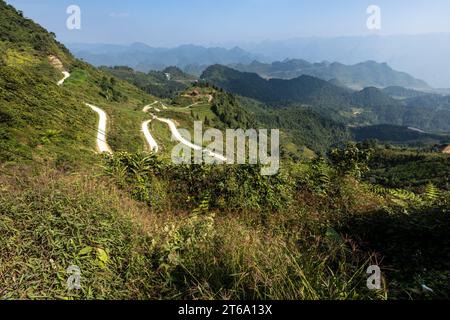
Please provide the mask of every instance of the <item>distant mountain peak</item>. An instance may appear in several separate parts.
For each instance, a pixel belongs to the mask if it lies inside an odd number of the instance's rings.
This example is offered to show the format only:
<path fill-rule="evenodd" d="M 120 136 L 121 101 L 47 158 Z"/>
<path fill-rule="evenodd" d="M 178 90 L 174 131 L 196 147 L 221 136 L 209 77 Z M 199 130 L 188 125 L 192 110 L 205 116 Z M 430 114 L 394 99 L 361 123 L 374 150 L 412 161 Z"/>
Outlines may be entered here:
<path fill-rule="evenodd" d="M 125 65 L 133 68 L 139 71 L 146 72 L 153 70 L 162 70 L 167 67 L 174 66 L 183 69 L 190 67 L 190 69 L 207 68 L 205 67 L 216 63 L 225 64 L 248 64 L 258 59 L 258 56 L 245 51 L 239 47 L 228 49 L 217 47 L 207 47 L 191 44 L 186 44 L 173 48 L 157 48 L 151 47 L 146 44 L 137 42 L 127 46 L 116 46 L 107 51 L 104 46 L 84 44 L 71 47 L 69 46 L 76 56 L 96 66 L 105 66 Z"/>
<path fill-rule="evenodd" d="M 286 60 L 271 63 L 271 64 L 253 63 L 246 66 L 242 65 L 236 66 L 236 70 L 256 73 L 265 78 L 292 79 L 302 75 L 308 75 L 319 78 L 326 81 L 334 80 L 351 89 L 358 90 L 368 87 L 372 87 L 383 88 L 393 86 L 399 86 L 414 89 L 430 89 L 427 83 L 421 80 L 417 79 L 406 73 L 397 71 L 393 69 L 385 62 L 381 63 L 371 60 L 369 60 L 352 65 L 346 65 L 339 62 L 331 62 L 325 61 L 318 63 L 310 63 L 304 60 L 298 59 L 284 59 Z"/>

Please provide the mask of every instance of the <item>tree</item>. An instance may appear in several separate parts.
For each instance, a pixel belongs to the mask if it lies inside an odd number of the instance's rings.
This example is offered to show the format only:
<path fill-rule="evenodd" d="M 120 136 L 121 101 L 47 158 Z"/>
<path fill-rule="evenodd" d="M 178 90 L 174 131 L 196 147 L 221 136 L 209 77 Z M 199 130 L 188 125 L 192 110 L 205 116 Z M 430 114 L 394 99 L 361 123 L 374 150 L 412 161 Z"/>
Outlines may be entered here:
<path fill-rule="evenodd" d="M 350 142 L 352 143 L 348 143 L 346 147 L 342 149 L 333 149 L 330 154 L 330 158 L 333 163 L 337 169 L 338 173 L 342 175 L 350 174 L 358 178 L 360 178 L 363 174 L 369 170 L 369 162 L 373 153 L 372 149 L 359 149 L 356 143 Z"/>

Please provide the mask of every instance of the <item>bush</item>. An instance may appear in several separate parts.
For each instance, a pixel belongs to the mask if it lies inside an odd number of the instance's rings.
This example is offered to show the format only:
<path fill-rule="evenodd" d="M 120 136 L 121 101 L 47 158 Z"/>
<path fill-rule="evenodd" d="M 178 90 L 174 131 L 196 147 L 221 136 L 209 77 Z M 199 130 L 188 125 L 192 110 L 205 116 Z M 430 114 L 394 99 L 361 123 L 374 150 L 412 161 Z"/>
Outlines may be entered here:
<path fill-rule="evenodd" d="M 172 207 L 195 209 L 207 198 L 208 209 L 227 211 L 252 210 L 267 212 L 277 211 L 285 209 L 289 206 L 292 200 L 293 185 L 285 174 L 281 173 L 274 176 L 264 176 L 260 174 L 261 167 L 249 165 L 235 166 L 191 165 L 178 166 L 158 160 L 155 156 L 137 154 L 119 153 L 112 157 L 107 157 L 105 164 L 107 174 L 115 178 L 121 187 L 130 189 L 134 198 L 145 202 L 154 207 L 155 203 L 163 198 L 168 200 Z M 151 186 L 156 185 L 156 189 Z"/>

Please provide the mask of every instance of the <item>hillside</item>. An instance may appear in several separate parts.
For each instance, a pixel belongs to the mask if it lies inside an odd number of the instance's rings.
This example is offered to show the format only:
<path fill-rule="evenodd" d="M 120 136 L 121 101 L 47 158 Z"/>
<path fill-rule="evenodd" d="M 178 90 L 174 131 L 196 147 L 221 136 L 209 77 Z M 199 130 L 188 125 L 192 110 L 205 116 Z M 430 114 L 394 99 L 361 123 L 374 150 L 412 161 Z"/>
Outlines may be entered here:
<path fill-rule="evenodd" d="M 274 110 L 255 100 L 224 92 L 213 86 L 203 84 L 190 83 L 190 87 L 180 85 L 175 89 L 173 83 L 180 83 L 176 80 L 167 80 L 163 73 L 158 73 L 159 84 L 154 78 L 155 72 L 151 72 L 146 75 L 126 67 L 116 67 L 112 68 L 102 68 L 150 93 L 163 98 L 172 98 L 166 101 L 173 107 L 169 107 L 170 116 L 175 118 L 187 128 L 191 128 L 193 121 L 204 120 L 211 127 L 220 129 L 224 131 L 228 128 L 256 128 L 263 127 L 272 129 L 281 129 L 284 138 L 281 143 L 283 151 L 292 156 L 298 157 L 304 154 L 303 150 L 306 146 L 309 154 L 325 152 L 329 147 L 346 141 L 350 136 L 349 132 L 343 125 L 336 122 L 307 107 L 299 105 L 291 106 Z M 157 88 L 170 89 L 170 95 L 161 95 L 161 91 L 155 90 L 155 83 Z M 185 79 L 185 73 L 178 75 Z"/>
<path fill-rule="evenodd" d="M 195 77 L 186 74 L 176 67 L 166 69 L 162 71 L 151 71 L 147 73 L 136 71 L 128 67 L 122 67 L 116 66 L 114 67 L 100 67 L 100 69 L 108 72 L 120 79 L 124 80 L 146 92 L 154 96 L 161 98 L 174 98 L 189 87 L 194 80 L 195 82 Z"/>
<path fill-rule="evenodd" d="M 430 182 L 442 189 L 450 190 L 450 173 L 449 156 L 435 152 L 429 148 L 414 149 L 410 148 L 398 148 L 390 146 L 387 148 L 377 148 L 375 153 L 369 165 L 371 169 L 366 178 L 376 182 L 378 185 L 382 185 L 389 188 L 405 188 L 409 190 L 416 191 L 427 186 Z"/>
<path fill-rule="evenodd" d="M 292 102 L 314 105 L 329 105 L 338 107 L 347 105 L 350 98 L 350 92 L 341 88 L 334 86 L 326 81 L 316 78 L 308 76 L 303 76 L 290 80 L 271 79 L 269 80 L 264 79 L 254 73 L 245 73 L 220 65 L 214 65 L 205 70 L 200 78 L 233 93 L 259 100 L 266 103 L 273 104 L 276 108 L 277 103 L 281 105 Z"/>
<path fill-rule="evenodd" d="M 383 89 L 382 91 L 386 94 L 393 98 L 398 99 L 402 99 L 415 98 L 428 95 L 428 93 L 411 89 L 408 89 L 404 87 L 398 86 L 391 86 Z"/>
<path fill-rule="evenodd" d="M 25 19 L 13 8 L 1 1 L 0 42 L 0 83 L 1 121 L 0 125 L 1 139 L 0 157 L 12 161 L 16 159 L 25 159 L 42 162 L 51 160 L 61 164 L 61 166 L 83 164 L 77 158 L 93 157 L 95 150 L 95 137 L 97 133 L 97 116 L 84 103 L 96 104 L 109 114 L 109 143 L 114 150 L 143 151 L 143 140 L 139 128 L 131 122 L 141 120 L 142 115 L 135 110 L 136 106 L 155 100 L 135 87 L 74 58 L 68 50 L 54 39 L 54 34 L 49 33 L 31 20 Z M 63 76 L 61 71 L 69 71 L 72 75 L 61 88 L 56 84 Z"/>
<path fill-rule="evenodd" d="M 330 97 L 338 100 L 332 105 L 337 111 L 340 103 L 353 101 L 353 92 L 307 76 L 294 81 L 285 91 L 288 101 L 309 101 L 319 106 L 290 103 L 278 108 L 250 98 L 236 95 L 203 81 L 191 85 L 170 99 L 158 99 L 133 85 L 136 78 L 165 91 L 172 81 L 191 81 L 174 68 L 149 76 L 121 67 L 111 70 L 125 80 L 78 60 L 48 32 L 0 0 L 0 300 L 225 300 L 328 300 L 449 299 L 448 282 L 450 234 L 448 178 L 448 155 L 429 151 L 423 156 L 414 150 L 403 153 L 382 152 L 376 143 L 351 143 L 347 126 L 325 116 Z M 263 164 L 208 164 L 203 162 L 178 165 L 173 158 L 173 146 L 183 144 L 187 153 L 197 150 L 216 159 L 224 158 L 186 140 L 194 121 L 202 121 L 205 128 L 282 128 L 282 158 L 272 160 L 281 167 L 272 175 L 262 175 Z M 371 110 L 377 110 L 378 103 L 392 102 L 373 88 L 356 96 L 358 101 L 373 100 Z M 382 272 L 380 289 L 367 290 L 367 270 L 376 264 Z M 252 88 L 245 80 L 241 83 L 247 90 Z M 411 179 L 411 185 L 398 179 Z M 254 94 L 265 94 L 258 87 Z M 261 83 L 257 76 L 246 75 Z"/>
<path fill-rule="evenodd" d="M 409 145 L 415 144 L 417 146 L 438 145 L 450 142 L 450 135 L 444 135 L 428 134 L 420 131 L 414 128 L 410 128 L 401 126 L 387 125 L 373 125 L 375 126 L 370 126 L 351 128 L 352 133 L 357 141 L 374 140 L 391 143 Z"/>
<path fill-rule="evenodd" d="M 313 76 L 327 81 L 335 79 L 344 85 L 355 90 L 360 90 L 366 87 L 374 87 L 383 88 L 393 86 L 399 86 L 407 88 L 426 89 L 430 88 L 424 81 L 416 79 L 407 73 L 396 71 L 386 64 L 369 61 L 352 65 L 345 65 L 337 62 L 331 63 L 327 62 L 317 63 L 310 63 L 304 60 L 287 59 L 285 60 L 266 64 L 255 61 L 248 65 L 242 64 L 231 65 L 234 69 L 244 72 L 249 72 L 256 73 L 265 78 L 293 79 L 303 75 Z"/>
<path fill-rule="evenodd" d="M 241 72 L 224 66 L 216 65 L 205 70 L 201 79 L 233 93 L 258 100 L 269 105 L 274 108 L 278 108 L 296 104 L 308 105 L 322 115 L 336 121 L 354 126 L 381 124 L 388 124 L 413 127 L 432 132 L 450 132 L 450 109 L 447 102 L 448 97 L 433 95 L 428 95 L 402 100 L 394 99 L 379 89 L 371 86 L 359 91 L 354 91 L 334 85 L 327 81 L 308 76 L 301 76 L 292 80 L 272 79 L 267 80 L 254 73 Z"/>

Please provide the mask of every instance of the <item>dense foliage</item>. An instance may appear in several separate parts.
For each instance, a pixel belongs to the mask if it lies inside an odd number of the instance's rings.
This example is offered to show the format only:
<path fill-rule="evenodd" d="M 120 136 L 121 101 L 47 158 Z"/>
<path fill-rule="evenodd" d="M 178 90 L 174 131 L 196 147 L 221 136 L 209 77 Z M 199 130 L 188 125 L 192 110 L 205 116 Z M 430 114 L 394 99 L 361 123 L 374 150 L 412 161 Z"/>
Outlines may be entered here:
<path fill-rule="evenodd" d="M 151 71 L 147 73 L 139 72 L 127 67 L 102 67 L 99 69 L 107 71 L 115 76 L 132 84 L 146 92 L 157 97 L 164 98 L 173 98 L 190 86 L 190 82 L 195 81 L 192 77 L 185 74 L 177 68 L 168 68 L 162 72 L 156 71 Z"/>
<path fill-rule="evenodd" d="M 432 132 L 443 131 L 450 131 L 450 107 L 448 103 L 448 98 L 436 95 L 426 95 L 404 100 L 393 99 L 381 90 L 374 87 L 369 87 L 359 91 L 353 92 L 348 89 L 336 86 L 329 82 L 308 76 L 302 76 L 289 80 L 274 79 L 266 80 L 253 73 L 244 73 L 224 66 L 216 65 L 206 69 L 201 78 L 230 92 L 255 99 L 270 105 L 275 109 L 297 103 L 309 105 L 324 116 L 340 122 L 353 125 L 388 124 L 414 127 Z"/>
<path fill-rule="evenodd" d="M 434 152 L 414 150 L 414 149 L 376 148 L 374 155 L 369 165 L 372 170 L 366 175 L 373 181 L 381 185 L 392 188 L 406 188 L 414 190 L 423 190 L 427 184 L 432 183 L 440 188 L 449 190 L 450 186 L 450 159 L 449 155 Z"/>
<path fill-rule="evenodd" d="M 255 61 L 247 65 L 242 64 L 232 65 L 239 71 L 256 73 L 265 78 L 293 79 L 302 75 L 308 75 L 328 81 L 335 81 L 347 87 L 359 89 L 372 86 L 378 87 L 399 86 L 411 88 L 429 88 L 426 83 L 411 76 L 405 73 L 396 71 L 392 69 L 385 63 L 378 63 L 374 61 L 368 61 L 352 65 L 345 65 L 337 62 L 331 63 L 327 62 L 313 63 L 298 59 L 289 59 L 291 60 L 279 61 L 268 64 L 262 63 Z"/>
<path fill-rule="evenodd" d="M 384 142 L 388 142 L 402 144 L 430 145 L 437 144 L 443 144 L 450 141 L 450 135 L 445 135 L 429 134 L 421 132 L 416 129 L 402 126 L 388 125 L 375 125 L 373 126 L 366 126 L 351 128 L 353 135 L 357 141 L 374 140 L 378 140 Z"/>
<path fill-rule="evenodd" d="M 444 275 L 449 266 L 447 254 L 438 255 L 439 250 L 445 250 L 449 243 L 448 230 L 448 193 L 430 185 L 418 193 L 397 189 L 388 189 L 359 182 L 357 177 L 368 170 L 369 153 L 363 146 L 350 145 L 343 149 L 333 151 L 334 166 L 321 159 L 308 163 L 289 164 L 277 177 L 261 177 L 256 167 L 215 167 L 207 166 L 175 167 L 160 161 L 153 156 L 122 154 L 113 159 L 109 158 L 106 163 L 107 173 L 136 199 L 144 201 L 157 213 L 170 205 L 171 210 L 183 210 L 187 208 L 193 212 L 193 219 L 198 219 L 198 215 L 204 215 L 209 220 L 211 211 L 219 217 L 238 216 L 249 216 L 253 225 L 262 225 L 268 235 L 281 236 L 287 244 L 292 235 L 299 243 L 297 248 L 316 246 L 308 238 L 304 238 L 306 232 L 317 237 L 331 240 L 333 244 L 358 248 L 352 259 L 344 261 L 342 256 L 338 259 L 332 251 L 313 252 L 326 255 L 325 261 L 335 261 L 338 265 L 328 265 L 334 274 L 336 266 L 345 274 L 350 266 L 365 255 L 368 260 L 374 251 L 376 259 L 384 271 L 386 293 L 390 298 L 426 297 L 432 293 L 421 292 L 421 285 L 425 283 L 435 289 L 434 294 L 443 297 L 448 297 L 447 283 Z M 215 289 L 223 288 L 225 280 L 217 282 L 210 278 L 207 282 Z M 294 259 L 299 254 L 296 250 L 286 253 L 285 261 L 289 261 L 291 254 Z M 184 278 L 187 273 L 179 269 L 171 269 L 175 278 L 180 271 Z M 184 260 L 185 251 L 178 251 L 178 259 Z M 194 279 L 203 279 L 204 274 L 194 273 Z M 312 264 L 302 267 L 312 271 L 316 267 Z M 366 294 L 361 286 L 357 295 Z M 301 220 L 289 220 L 295 216 L 302 216 Z M 379 233 L 373 233 L 373 226 L 380 229 Z M 196 265 L 190 271 L 201 272 Z M 308 259 L 309 253 L 303 252 L 303 257 Z M 278 231 L 274 230 L 275 225 L 283 228 Z M 242 296 L 230 296 L 238 299 Z M 185 205 L 177 207 L 180 202 Z"/>
<path fill-rule="evenodd" d="M 215 97 L 213 101 L 212 110 L 227 127 L 237 129 L 241 128 L 243 129 L 252 128 L 256 128 L 257 123 L 252 115 L 239 105 L 235 98 L 232 94 L 220 92 L 214 96 Z"/>
<path fill-rule="evenodd" d="M 260 166 L 240 165 L 175 165 L 165 158 L 172 143 L 169 129 L 159 123 L 150 124 L 164 152 L 157 156 L 145 152 L 141 124 L 150 117 L 141 109 L 156 100 L 130 84 L 74 58 L 44 30 L 0 0 L 0 299 L 385 299 L 414 299 L 449 298 L 448 275 L 450 269 L 449 180 L 449 155 L 380 147 L 374 143 L 352 144 L 331 150 L 327 158 L 311 156 L 311 160 L 289 157 L 282 159 L 280 172 L 273 176 L 261 176 Z M 282 129 L 285 150 L 291 144 L 306 145 L 324 154 L 331 145 L 341 145 L 349 138 L 345 125 L 324 116 L 329 95 L 337 91 L 342 99 L 352 93 L 334 88 L 330 93 L 319 79 L 297 79 L 314 92 L 306 97 L 324 106 L 311 108 L 297 103 L 275 110 L 257 101 L 232 95 L 203 82 L 173 100 L 174 104 L 160 112 L 187 127 L 196 118 L 227 127 L 263 126 Z M 97 104 L 108 113 L 108 141 L 115 155 L 100 157 L 94 153 L 97 134 L 97 115 L 85 106 L 85 102 Z M 378 264 L 383 271 L 383 287 L 375 291 L 367 290 L 367 266 Z M 81 269 L 81 290 L 67 289 L 68 267 L 74 265 Z M 370 89 L 357 98 L 382 102 L 387 109 L 391 101 L 377 98 L 378 91 Z M 61 87 L 56 84 L 63 70 L 70 71 L 71 76 Z M 132 70 L 117 68 L 117 72 L 132 74 Z M 183 75 L 172 69 L 175 79 Z M 378 102 L 370 105 L 376 110 Z"/>

